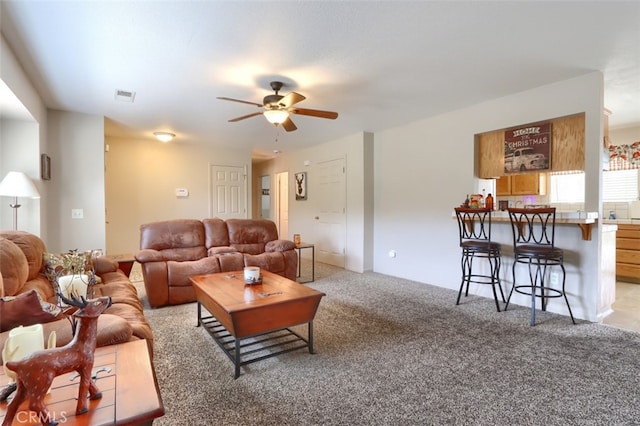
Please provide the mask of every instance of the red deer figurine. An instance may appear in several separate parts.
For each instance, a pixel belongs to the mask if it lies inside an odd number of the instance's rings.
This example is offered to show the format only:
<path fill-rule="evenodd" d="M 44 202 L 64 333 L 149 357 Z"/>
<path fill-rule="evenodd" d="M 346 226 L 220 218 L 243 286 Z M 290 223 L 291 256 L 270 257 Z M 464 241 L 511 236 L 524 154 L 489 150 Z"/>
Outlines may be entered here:
<path fill-rule="evenodd" d="M 94 353 L 96 345 L 97 329 L 97 319 L 111 304 L 111 297 L 103 297 L 87 300 L 82 297 L 80 301 L 74 297 L 70 300 L 62 296 L 63 302 L 81 309 L 73 314 L 79 321 L 75 330 L 74 337 L 66 346 L 35 352 L 19 361 L 7 361 L 7 367 L 16 373 L 17 388 L 13 399 L 8 406 L 3 426 L 10 426 L 21 403 L 28 397 L 29 401 L 29 409 L 37 413 L 40 421 L 46 425 L 52 426 L 59 423 L 52 417 L 44 402 L 44 398 L 51 385 L 54 378 L 60 375 L 74 371 L 80 375 L 80 382 L 76 414 L 81 414 L 88 411 L 88 404 L 87 395 L 92 399 L 98 399 L 103 396 L 93 381 L 91 375 L 94 362 Z"/>

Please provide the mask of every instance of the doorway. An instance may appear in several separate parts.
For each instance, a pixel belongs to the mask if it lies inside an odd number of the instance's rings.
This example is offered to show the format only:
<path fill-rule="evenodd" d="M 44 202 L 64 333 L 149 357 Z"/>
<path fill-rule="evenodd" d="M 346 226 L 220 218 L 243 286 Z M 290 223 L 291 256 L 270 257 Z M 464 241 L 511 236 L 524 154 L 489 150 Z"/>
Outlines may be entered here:
<path fill-rule="evenodd" d="M 288 222 L 289 218 L 288 205 L 288 186 L 288 172 L 281 172 L 276 174 L 275 179 L 275 194 L 274 192 L 275 200 L 275 220 L 280 238 L 286 239 L 289 238 L 288 233 Z"/>
<path fill-rule="evenodd" d="M 238 166 L 210 165 L 210 217 L 218 217 L 224 220 L 235 218 L 247 218 L 247 202 L 246 171 L 244 166 Z"/>
<path fill-rule="evenodd" d="M 332 160 L 318 163 L 318 203 L 319 213 L 316 219 L 316 244 L 318 261 L 339 267 L 344 268 L 345 264 L 346 230 L 346 197 L 345 158 Z"/>
<path fill-rule="evenodd" d="M 263 219 L 271 219 L 271 205 L 270 182 L 270 175 L 261 176 L 260 183 L 261 181 L 261 191 L 260 200 L 261 198 L 260 217 Z"/>

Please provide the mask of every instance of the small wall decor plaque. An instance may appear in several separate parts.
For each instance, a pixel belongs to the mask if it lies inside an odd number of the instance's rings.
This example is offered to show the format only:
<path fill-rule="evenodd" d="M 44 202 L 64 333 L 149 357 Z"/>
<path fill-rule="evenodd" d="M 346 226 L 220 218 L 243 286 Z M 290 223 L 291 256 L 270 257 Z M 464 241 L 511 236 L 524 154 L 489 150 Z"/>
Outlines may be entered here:
<path fill-rule="evenodd" d="M 294 173 L 295 181 L 296 181 L 295 190 L 296 200 L 307 200 L 307 173 L 305 172 Z"/>
<path fill-rule="evenodd" d="M 50 180 L 51 178 L 51 161 L 50 157 L 46 154 L 42 153 L 44 154 L 41 154 L 41 179 L 44 180 Z"/>

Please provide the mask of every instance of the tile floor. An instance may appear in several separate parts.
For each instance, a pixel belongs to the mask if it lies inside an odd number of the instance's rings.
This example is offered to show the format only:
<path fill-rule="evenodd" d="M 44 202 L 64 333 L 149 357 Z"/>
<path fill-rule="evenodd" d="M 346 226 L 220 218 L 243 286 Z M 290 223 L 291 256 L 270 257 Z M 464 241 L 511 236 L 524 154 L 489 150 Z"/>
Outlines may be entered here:
<path fill-rule="evenodd" d="M 603 324 L 610 325 L 622 329 L 640 332 L 640 284 L 621 282 L 617 282 L 616 287 L 616 300 L 613 305 L 614 312 L 608 316 L 603 320 Z"/>

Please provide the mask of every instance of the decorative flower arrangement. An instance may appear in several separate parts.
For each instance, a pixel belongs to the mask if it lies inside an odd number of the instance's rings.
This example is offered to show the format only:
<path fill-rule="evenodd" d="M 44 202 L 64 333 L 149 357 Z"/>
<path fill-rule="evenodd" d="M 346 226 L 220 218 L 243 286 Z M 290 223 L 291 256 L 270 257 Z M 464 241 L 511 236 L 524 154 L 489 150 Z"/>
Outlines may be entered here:
<path fill-rule="evenodd" d="M 80 252 L 76 249 L 62 254 L 45 253 L 45 274 L 53 286 L 56 294 L 61 293 L 60 278 L 63 276 L 77 276 L 87 285 L 87 297 L 93 297 L 93 286 L 96 282 L 96 277 L 93 265 L 93 251 Z M 86 276 L 86 282 L 84 276 Z"/>

